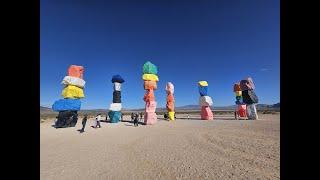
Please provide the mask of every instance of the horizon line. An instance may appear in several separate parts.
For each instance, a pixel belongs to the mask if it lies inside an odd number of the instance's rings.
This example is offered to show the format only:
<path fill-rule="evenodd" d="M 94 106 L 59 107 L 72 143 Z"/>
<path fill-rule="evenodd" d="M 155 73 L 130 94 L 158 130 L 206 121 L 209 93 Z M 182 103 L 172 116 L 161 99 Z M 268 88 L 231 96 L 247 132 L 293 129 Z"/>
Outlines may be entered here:
<path fill-rule="evenodd" d="M 107 110 L 110 108 L 88 108 L 84 109 L 80 109 L 83 110 L 99 110 L 99 109 L 103 110 Z M 187 105 L 177 106 L 174 108 L 179 108 L 187 106 L 199 106 L 201 105 L 189 104 Z M 139 109 L 143 109 L 146 107 L 131 108 L 127 108 L 123 107 L 122 109 L 133 110 Z M 235 106 L 236 104 L 232 105 L 222 105 L 212 106 L 215 107 L 226 107 Z M 269 105 L 272 105 L 280 103 L 280 100 L 279 102 L 270 104 L 260 103 L 257 104 Z M 47 106 L 41 105 L 40 105 L 41 107 L 50 108 L 50 109 L 52 108 Z M 167 108 L 165 107 L 157 107 L 157 109 L 160 108 L 160 109 L 163 108 Z"/>

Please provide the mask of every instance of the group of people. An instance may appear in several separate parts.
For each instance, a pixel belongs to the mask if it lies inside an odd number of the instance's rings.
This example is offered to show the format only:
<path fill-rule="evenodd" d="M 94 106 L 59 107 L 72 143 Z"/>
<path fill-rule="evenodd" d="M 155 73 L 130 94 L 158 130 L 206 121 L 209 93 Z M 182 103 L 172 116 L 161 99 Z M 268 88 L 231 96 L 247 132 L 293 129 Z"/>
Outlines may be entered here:
<path fill-rule="evenodd" d="M 140 120 L 141 120 L 145 117 L 144 116 L 142 112 L 138 113 L 133 113 L 132 111 L 131 115 L 131 119 L 133 122 L 135 127 L 138 126 Z M 140 116 L 140 119 L 139 118 Z"/>
<path fill-rule="evenodd" d="M 94 125 L 90 127 L 95 128 L 101 128 L 101 123 L 100 125 L 101 118 L 101 114 L 98 114 L 95 118 Z M 80 133 L 83 133 L 87 122 L 88 116 L 89 115 L 85 114 L 83 119 L 82 120 L 82 128 L 80 129 Z"/>
<path fill-rule="evenodd" d="M 143 113 L 141 112 L 141 113 L 137 114 L 139 113 L 132 113 L 131 116 L 131 120 L 133 120 L 134 124 L 134 126 L 138 126 L 139 116 L 140 114 L 140 121 L 143 117 Z M 94 124 L 90 127 L 97 129 L 95 128 L 101 128 L 101 126 L 100 122 L 102 121 L 102 117 L 100 113 L 98 114 L 97 115 L 94 120 Z M 88 116 L 89 115 L 85 114 L 83 119 L 82 120 L 82 128 L 79 130 L 81 134 L 82 133 L 86 131 L 84 131 L 86 126 L 86 125 L 88 117 Z M 107 121 L 108 119 L 108 115 L 107 115 L 105 120 Z M 123 115 L 121 115 L 121 120 L 123 120 Z"/>
<path fill-rule="evenodd" d="M 102 121 L 102 117 L 100 113 L 95 117 L 94 124 L 90 127 L 95 128 L 101 128 L 101 126 L 100 122 Z M 80 133 L 83 133 L 85 128 L 88 117 L 88 116 L 89 115 L 85 114 L 83 119 L 82 120 L 82 128 L 80 129 Z M 107 117 L 106 115 L 106 119 L 107 121 Z"/>

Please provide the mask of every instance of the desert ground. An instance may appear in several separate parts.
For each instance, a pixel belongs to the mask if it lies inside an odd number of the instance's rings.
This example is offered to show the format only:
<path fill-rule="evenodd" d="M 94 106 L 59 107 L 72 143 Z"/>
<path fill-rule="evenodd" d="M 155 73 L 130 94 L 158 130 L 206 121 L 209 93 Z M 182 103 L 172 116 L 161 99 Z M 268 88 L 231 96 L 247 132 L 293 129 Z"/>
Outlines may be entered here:
<path fill-rule="evenodd" d="M 77 130 L 81 128 L 81 119 L 79 119 L 76 127 L 70 128 L 56 129 L 52 127 L 53 120 L 40 123 L 40 179 L 45 180 L 95 180 L 118 179 L 224 179 L 280 179 L 280 114 L 259 114 L 260 120 L 237 120 L 231 115 L 215 115 L 215 121 L 199 120 L 199 116 L 193 115 L 188 119 L 183 115 L 178 115 L 175 121 L 170 122 L 163 119 L 159 116 L 158 123 L 153 125 L 134 127 L 130 121 L 113 124 L 102 122 L 102 128 L 94 129 L 89 126 L 93 124 L 93 119 L 88 120 L 85 132 L 81 134 Z M 129 116 L 125 116 L 124 120 L 129 120 Z"/>

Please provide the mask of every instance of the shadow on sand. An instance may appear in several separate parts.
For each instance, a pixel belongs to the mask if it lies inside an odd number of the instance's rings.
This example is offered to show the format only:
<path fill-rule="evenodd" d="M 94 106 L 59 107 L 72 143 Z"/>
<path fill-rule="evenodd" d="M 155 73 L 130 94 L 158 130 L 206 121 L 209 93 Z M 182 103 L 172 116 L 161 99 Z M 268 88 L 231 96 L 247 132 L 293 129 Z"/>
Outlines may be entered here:
<path fill-rule="evenodd" d="M 111 122 L 108 120 L 100 120 L 100 122 L 109 123 Z"/>
<path fill-rule="evenodd" d="M 132 124 L 134 124 L 133 120 L 121 120 L 118 122 L 126 122 Z M 100 120 L 100 122 L 109 123 L 114 124 L 110 122 L 112 121 L 108 120 Z M 138 121 L 138 124 L 143 125 L 145 125 L 144 122 Z M 132 126 L 130 125 L 125 125 L 128 126 Z"/>
<path fill-rule="evenodd" d="M 128 120 L 124 120 L 121 122 L 127 122 L 131 124 L 134 124 L 133 119 L 132 121 Z M 142 123 L 139 119 L 138 124 L 141 125 L 145 125 L 143 121 Z"/>
<path fill-rule="evenodd" d="M 230 121 L 231 120 L 247 120 L 245 119 L 236 119 L 233 117 L 215 117 L 214 115 L 213 120 L 225 121 L 224 120 Z M 199 120 L 201 121 L 203 120 L 199 117 L 200 118 L 177 118 L 177 120 L 197 120 L 195 121 Z"/>

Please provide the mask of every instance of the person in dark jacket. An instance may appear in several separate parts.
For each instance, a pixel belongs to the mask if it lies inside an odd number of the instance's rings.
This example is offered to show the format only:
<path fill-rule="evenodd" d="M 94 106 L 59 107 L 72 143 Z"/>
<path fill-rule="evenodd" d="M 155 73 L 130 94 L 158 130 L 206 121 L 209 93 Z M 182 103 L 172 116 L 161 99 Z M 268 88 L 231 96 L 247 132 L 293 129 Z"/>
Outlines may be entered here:
<path fill-rule="evenodd" d="M 164 119 L 167 120 L 168 118 L 168 113 L 164 113 Z"/>
<path fill-rule="evenodd" d="M 139 114 L 137 112 L 134 116 L 134 126 L 138 126 Z"/>
<path fill-rule="evenodd" d="M 80 133 L 83 133 L 86 125 L 87 119 L 87 114 L 85 114 L 83 119 L 82 122 L 82 130 L 81 128 Z"/>
<path fill-rule="evenodd" d="M 249 77 L 244 80 L 240 81 L 241 90 L 242 90 L 243 101 L 246 105 L 247 115 L 249 120 L 258 120 L 258 114 L 256 109 L 256 105 L 258 102 L 258 98 L 254 92 L 255 86 L 251 77 Z"/>

